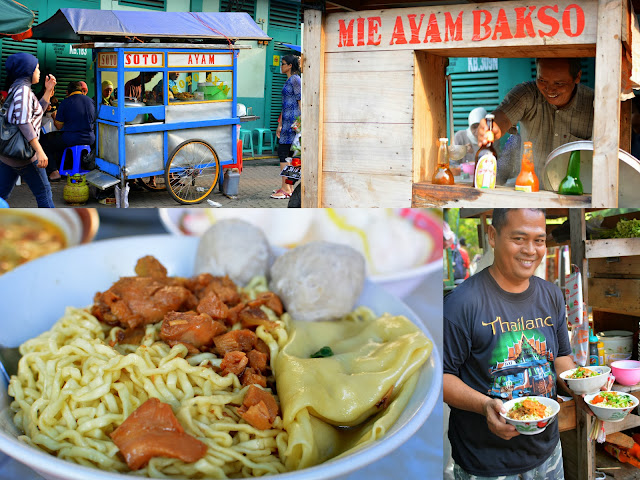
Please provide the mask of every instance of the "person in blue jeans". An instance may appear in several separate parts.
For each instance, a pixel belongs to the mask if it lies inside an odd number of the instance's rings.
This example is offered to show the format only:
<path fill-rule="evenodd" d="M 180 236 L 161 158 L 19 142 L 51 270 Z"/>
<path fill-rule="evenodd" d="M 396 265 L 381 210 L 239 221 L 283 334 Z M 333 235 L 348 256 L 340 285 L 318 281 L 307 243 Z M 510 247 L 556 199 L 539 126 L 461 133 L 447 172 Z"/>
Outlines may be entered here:
<path fill-rule="evenodd" d="M 52 75 L 48 75 L 45 82 L 45 92 L 39 101 L 31 89 L 31 85 L 39 83 L 40 79 L 40 72 L 38 60 L 35 56 L 21 52 L 9 56 L 5 63 L 7 78 L 7 84 L 10 84 L 9 95 L 13 95 L 7 114 L 9 122 L 18 125 L 21 133 L 35 150 L 34 156 L 27 161 L 0 155 L 0 198 L 8 200 L 19 176 L 28 185 L 36 199 L 38 207 L 55 208 L 50 185 L 45 169 L 48 164 L 48 158 L 39 142 L 42 118 L 50 103 L 51 95 L 56 84 L 56 78 Z"/>

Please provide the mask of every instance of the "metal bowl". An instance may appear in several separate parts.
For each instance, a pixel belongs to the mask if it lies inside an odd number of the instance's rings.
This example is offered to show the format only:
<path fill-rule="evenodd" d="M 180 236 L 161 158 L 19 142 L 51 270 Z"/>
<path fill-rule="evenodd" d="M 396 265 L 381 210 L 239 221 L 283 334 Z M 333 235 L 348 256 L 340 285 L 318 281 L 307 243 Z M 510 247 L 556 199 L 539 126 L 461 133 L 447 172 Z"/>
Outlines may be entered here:
<path fill-rule="evenodd" d="M 580 178 L 583 185 L 585 194 L 592 193 L 592 169 L 593 141 L 582 140 L 568 143 L 557 148 L 550 153 L 543 170 L 542 181 L 546 190 L 557 191 L 560 183 L 565 176 L 570 155 L 572 151 L 581 150 L 580 163 Z M 619 169 L 618 207 L 634 207 L 640 204 L 640 190 L 637 186 L 640 182 L 640 160 L 620 148 L 618 156 L 620 162 Z"/>

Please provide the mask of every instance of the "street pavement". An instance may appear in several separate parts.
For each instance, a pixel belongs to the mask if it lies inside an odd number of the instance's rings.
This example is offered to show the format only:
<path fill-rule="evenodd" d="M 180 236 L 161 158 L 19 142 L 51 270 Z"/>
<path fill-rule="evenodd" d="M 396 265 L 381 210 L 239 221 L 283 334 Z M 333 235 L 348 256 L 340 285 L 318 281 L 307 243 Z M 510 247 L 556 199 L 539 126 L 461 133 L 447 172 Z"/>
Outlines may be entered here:
<path fill-rule="evenodd" d="M 269 198 L 273 190 L 280 187 L 281 183 L 280 170 L 277 157 L 265 159 L 245 160 L 243 171 L 239 180 L 238 194 L 236 198 L 226 197 L 216 186 L 208 198 L 226 208 L 286 208 L 289 200 Z M 129 191 L 129 208 L 189 207 L 197 208 L 212 207 L 205 199 L 202 203 L 192 205 L 183 205 L 175 201 L 167 191 L 154 192 L 142 191 Z M 35 199 L 28 186 L 24 183 L 15 187 L 8 201 L 10 207 L 37 207 Z M 64 176 L 61 182 L 51 182 L 54 203 L 56 207 L 70 207 L 63 199 L 63 190 L 66 180 Z M 93 197 L 83 206 L 101 208 L 117 208 L 114 206 L 102 205 Z"/>

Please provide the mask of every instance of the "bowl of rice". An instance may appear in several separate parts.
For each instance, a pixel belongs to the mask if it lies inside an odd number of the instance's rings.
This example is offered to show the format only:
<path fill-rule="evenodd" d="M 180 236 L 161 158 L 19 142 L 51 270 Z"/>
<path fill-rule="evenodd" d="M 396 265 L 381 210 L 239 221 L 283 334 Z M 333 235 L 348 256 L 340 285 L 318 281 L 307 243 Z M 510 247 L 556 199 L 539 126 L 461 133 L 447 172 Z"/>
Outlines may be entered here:
<path fill-rule="evenodd" d="M 600 391 L 601 387 L 605 385 L 611 370 L 609 366 L 590 366 L 588 367 L 579 367 L 562 372 L 559 376 L 565 381 L 570 389 L 578 395 L 596 393 Z"/>
<path fill-rule="evenodd" d="M 504 407 L 507 413 L 500 413 L 506 422 L 514 426 L 519 433 L 525 435 L 534 435 L 543 432 L 549 424 L 553 422 L 560 410 L 560 405 L 554 400 L 550 398 L 538 396 L 531 396 L 527 397 L 521 397 L 510 400 L 504 403 Z"/>
<path fill-rule="evenodd" d="M 585 395 L 584 400 L 597 418 L 603 421 L 614 422 L 622 421 L 632 410 L 638 406 L 639 400 L 634 396 L 628 393 L 613 391 L 606 391 L 588 395 Z"/>

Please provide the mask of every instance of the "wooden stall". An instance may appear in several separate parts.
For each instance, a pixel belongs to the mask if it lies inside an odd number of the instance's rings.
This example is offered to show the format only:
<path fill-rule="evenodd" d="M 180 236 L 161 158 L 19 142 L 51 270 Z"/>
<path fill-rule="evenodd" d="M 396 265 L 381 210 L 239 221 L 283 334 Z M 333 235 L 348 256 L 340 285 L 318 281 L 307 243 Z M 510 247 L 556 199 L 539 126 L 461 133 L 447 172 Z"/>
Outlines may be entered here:
<path fill-rule="evenodd" d="M 630 51 L 633 6 L 629 0 L 534 0 L 524 5 L 518 1 L 444 3 L 402 1 L 403 8 L 387 8 L 399 3 L 393 0 L 334 0 L 318 4 L 304 1 L 304 79 L 302 97 L 302 116 L 305 126 L 303 149 L 303 207 L 421 207 L 434 206 L 465 207 L 482 206 L 615 207 L 618 201 L 618 148 L 630 149 L 630 102 L 620 102 L 623 57 Z M 446 136 L 446 69 L 449 57 L 596 57 L 593 171 L 598 173 L 589 196 L 563 196 L 547 190 L 534 193 L 515 192 L 510 186 L 481 191 L 469 185 L 439 186 L 429 183 L 437 161 L 438 138 Z"/>

